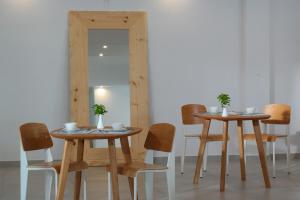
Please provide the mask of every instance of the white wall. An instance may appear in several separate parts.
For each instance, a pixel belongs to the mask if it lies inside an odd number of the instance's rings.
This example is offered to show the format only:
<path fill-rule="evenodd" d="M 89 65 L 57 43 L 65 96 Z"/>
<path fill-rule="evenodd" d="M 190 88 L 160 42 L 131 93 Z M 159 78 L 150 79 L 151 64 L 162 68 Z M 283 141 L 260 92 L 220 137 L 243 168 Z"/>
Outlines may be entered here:
<path fill-rule="evenodd" d="M 273 67 L 274 80 L 273 81 L 274 86 L 273 91 L 273 102 L 285 102 L 291 104 L 293 109 L 292 112 L 291 133 L 293 134 L 291 139 L 292 143 L 292 152 L 300 152 L 300 116 L 299 112 L 300 108 L 300 92 L 299 88 L 300 84 L 299 80 L 300 74 L 300 30 L 299 15 L 300 1 L 295 0 L 291 0 L 285 3 L 285 1 L 273 0 L 271 6 L 271 41 L 272 45 L 271 52 Z M 283 145 L 279 149 L 284 150 Z"/>
<path fill-rule="evenodd" d="M 270 101 L 291 103 L 293 107 L 294 120 L 300 120 L 299 111 L 299 67 L 299 17 L 300 1 L 294 0 L 229 0 L 225 1 L 217 0 L 147 0 L 143 1 L 133 0 L 111 0 L 109 7 L 105 7 L 104 2 L 99 0 L 82 1 L 78 0 L 51 1 L 27 0 L 1 0 L 0 5 L 0 89 L 1 93 L 0 116 L 0 160 L 18 160 L 18 127 L 21 123 L 29 121 L 40 121 L 46 123 L 50 129 L 61 127 L 64 122 L 68 121 L 69 111 L 68 66 L 67 14 L 69 10 L 144 10 L 148 12 L 149 50 L 150 105 L 152 122 L 170 122 L 175 124 L 177 128 L 176 147 L 177 154 L 181 149 L 182 145 L 180 107 L 184 103 L 202 103 L 208 105 L 216 105 L 216 95 L 222 91 L 230 93 L 233 99 L 232 108 L 237 110 L 249 105 L 259 107 Z M 232 144 L 231 153 L 237 154 L 234 129 L 231 125 Z M 60 158 L 61 142 L 56 141 L 55 158 Z M 198 148 L 198 142 L 190 145 L 189 154 L 194 155 Z M 211 148 L 211 155 L 220 153 L 219 144 Z M 292 135 L 299 131 L 299 125 L 293 120 Z M 298 137 L 295 136 L 293 151 L 300 150 L 294 145 L 300 144 Z M 268 75 L 274 74 L 274 80 Z"/>

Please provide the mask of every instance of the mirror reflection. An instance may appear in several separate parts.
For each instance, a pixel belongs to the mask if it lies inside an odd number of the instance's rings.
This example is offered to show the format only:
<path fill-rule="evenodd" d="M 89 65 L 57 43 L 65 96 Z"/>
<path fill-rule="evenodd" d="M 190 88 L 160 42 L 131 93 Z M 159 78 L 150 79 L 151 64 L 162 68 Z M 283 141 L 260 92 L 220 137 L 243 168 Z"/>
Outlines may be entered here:
<path fill-rule="evenodd" d="M 91 107 L 95 104 L 103 104 L 108 112 L 103 117 L 103 122 L 104 126 L 111 126 L 113 123 L 118 122 L 122 123 L 126 126 L 130 126 L 130 100 L 129 77 L 129 51 L 128 30 L 114 30 L 92 29 L 88 31 L 88 46 L 89 80 L 89 96 L 90 118 L 90 124 L 96 126 L 98 121 L 98 117 L 94 115 L 93 109 Z M 106 147 L 106 141 L 99 140 L 94 142 L 94 147 Z"/>

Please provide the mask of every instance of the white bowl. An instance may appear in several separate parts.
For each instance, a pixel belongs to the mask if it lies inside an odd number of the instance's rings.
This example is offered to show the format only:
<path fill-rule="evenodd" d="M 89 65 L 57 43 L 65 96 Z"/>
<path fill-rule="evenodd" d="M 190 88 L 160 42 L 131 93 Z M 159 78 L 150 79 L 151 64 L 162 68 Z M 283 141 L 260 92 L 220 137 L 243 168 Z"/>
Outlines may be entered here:
<path fill-rule="evenodd" d="M 248 107 L 247 109 L 246 107 L 246 112 L 247 114 L 251 114 L 255 113 L 256 109 L 255 107 Z"/>
<path fill-rule="evenodd" d="M 78 129 L 77 127 L 77 123 L 75 122 L 69 122 L 64 124 L 65 130 L 70 131 Z"/>
<path fill-rule="evenodd" d="M 120 130 L 124 129 L 124 124 L 119 122 L 114 122 L 116 123 L 112 123 L 112 129 L 115 130 Z"/>
<path fill-rule="evenodd" d="M 216 106 L 213 106 L 209 107 L 208 111 L 210 112 L 208 113 L 218 113 L 218 107 Z"/>

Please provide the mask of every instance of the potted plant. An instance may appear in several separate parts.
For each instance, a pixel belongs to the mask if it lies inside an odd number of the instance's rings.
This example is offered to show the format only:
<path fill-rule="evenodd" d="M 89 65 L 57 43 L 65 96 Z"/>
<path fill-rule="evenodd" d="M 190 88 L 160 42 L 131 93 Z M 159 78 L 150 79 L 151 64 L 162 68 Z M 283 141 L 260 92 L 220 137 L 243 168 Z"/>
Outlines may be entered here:
<path fill-rule="evenodd" d="M 231 99 L 229 95 L 224 93 L 221 93 L 217 98 L 223 110 L 222 112 L 222 116 L 228 116 L 227 106 L 230 106 L 230 103 Z"/>
<path fill-rule="evenodd" d="M 95 115 L 99 116 L 98 117 L 97 129 L 102 129 L 104 128 L 102 116 L 106 113 L 107 113 L 107 111 L 104 105 L 102 104 L 94 104 L 92 107 Z"/>

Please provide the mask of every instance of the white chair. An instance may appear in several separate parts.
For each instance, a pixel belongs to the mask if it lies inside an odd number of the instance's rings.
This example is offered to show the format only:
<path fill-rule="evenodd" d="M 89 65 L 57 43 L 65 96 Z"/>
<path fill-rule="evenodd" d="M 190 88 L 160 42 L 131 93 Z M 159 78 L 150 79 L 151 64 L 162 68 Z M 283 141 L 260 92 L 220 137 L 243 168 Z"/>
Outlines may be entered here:
<path fill-rule="evenodd" d="M 159 124 L 155 124 L 150 127 L 144 146 L 150 154 L 154 151 L 167 152 L 168 156 L 167 166 L 160 165 L 154 164 L 147 164 L 149 163 L 135 161 L 130 164 L 118 164 L 118 174 L 133 178 L 134 182 L 133 197 L 134 200 L 137 200 L 138 194 L 137 178 L 140 173 L 145 173 L 147 179 L 147 174 L 152 173 L 162 172 L 166 173 L 167 177 L 168 190 L 169 200 L 175 200 L 175 161 L 173 144 L 175 133 L 175 128 L 173 125 L 166 123 L 161 123 Z M 112 191 L 111 187 L 112 187 L 111 183 L 110 166 L 107 166 L 108 174 L 108 199 L 111 200 L 112 198 Z M 146 192 L 147 200 L 152 199 L 151 192 L 147 191 L 148 187 L 146 185 Z"/>
<path fill-rule="evenodd" d="M 199 133 L 192 133 L 188 131 L 188 127 L 192 125 L 197 125 L 195 126 L 203 125 L 204 121 L 202 119 L 193 116 L 193 113 L 207 112 L 206 108 L 204 105 L 198 104 L 186 104 L 181 107 L 181 110 L 183 127 L 184 145 L 182 150 L 181 159 L 181 174 L 184 174 L 184 163 L 186 152 L 187 139 L 195 139 L 199 141 L 199 137 L 201 140 L 201 132 Z M 222 142 L 223 140 L 223 134 L 218 134 L 210 133 L 208 136 L 207 141 L 206 148 L 203 161 L 203 166 L 201 170 L 200 175 L 200 177 L 203 177 L 202 169 L 205 171 L 207 170 L 207 159 L 209 147 L 209 142 Z M 228 175 L 229 157 L 229 151 L 227 151 L 227 157 L 226 162 L 227 160 L 227 165 L 226 170 Z"/>
<path fill-rule="evenodd" d="M 27 200 L 27 195 L 28 175 L 29 171 L 44 171 L 46 176 L 45 179 L 45 200 L 50 200 L 51 194 L 52 178 L 54 175 L 55 191 L 55 195 L 57 192 L 58 179 L 58 175 L 60 172 L 60 163 L 56 162 L 53 162 L 53 159 L 50 148 L 53 146 L 53 143 L 47 127 L 43 124 L 39 123 L 27 123 L 20 126 L 20 140 L 21 138 L 20 147 L 20 200 Z M 34 151 L 36 150 L 44 150 L 46 155 L 44 156 L 46 157 L 45 162 L 36 164 L 28 164 L 27 153 L 30 151 Z M 78 164 L 74 162 L 70 164 L 69 172 L 74 171 L 80 171 L 89 167 L 85 164 L 81 165 L 81 168 L 72 167 Z M 86 191 L 86 180 L 83 174 L 84 184 L 84 200 L 88 199 L 87 198 Z"/>
<path fill-rule="evenodd" d="M 264 120 L 261 121 L 263 125 L 263 131 L 262 138 L 266 145 L 266 153 L 268 156 L 269 152 L 269 147 L 268 145 L 270 141 L 272 144 L 272 172 L 273 178 L 276 178 L 276 158 L 275 160 L 276 154 L 275 148 L 276 146 L 276 141 L 279 139 L 283 139 L 285 140 L 286 148 L 286 161 L 287 165 L 288 173 L 290 173 L 290 149 L 289 132 L 290 122 L 291 112 L 291 108 L 289 105 L 283 104 L 268 104 L 270 105 L 266 105 L 264 109 L 264 113 L 272 116 L 268 119 Z M 270 130 L 270 125 L 283 126 L 285 126 L 285 130 L 284 133 L 280 134 L 276 133 L 271 133 Z M 247 155 L 246 152 L 247 141 L 256 139 L 254 134 L 245 134 L 244 137 L 245 155 L 245 159 Z"/>

